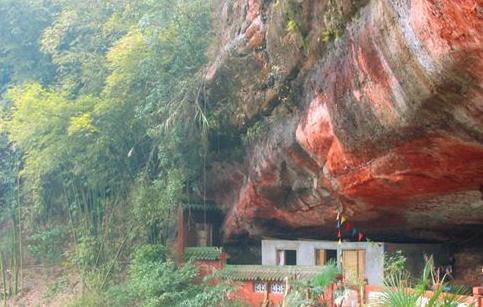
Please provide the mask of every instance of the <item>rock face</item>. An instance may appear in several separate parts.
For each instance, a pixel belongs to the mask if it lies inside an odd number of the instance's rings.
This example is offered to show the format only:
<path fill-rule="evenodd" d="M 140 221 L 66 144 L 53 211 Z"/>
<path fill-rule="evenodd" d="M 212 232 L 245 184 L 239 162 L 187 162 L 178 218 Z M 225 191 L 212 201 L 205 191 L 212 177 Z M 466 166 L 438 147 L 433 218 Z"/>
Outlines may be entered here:
<path fill-rule="evenodd" d="M 344 212 L 350 222 L 372 238 L 446 240 L 475 235 L 483 225 L 483 5 L 477 0 L 396 0 L 378 1 L 282 0 L 235 0 L 221 3 L 217 12 L 221 33 L 216 55 L 207 74 L 207 98 L 212 109 L 224 110 L 231 127 L 253 140 L 242 163 L 226 159 L 213 164 L 208 188 L 211 196 L 226 212 L 224 234 L 227 239 L 248 233 L 252 236 L 335 238 L 335 218 L 338 210 Z"/>

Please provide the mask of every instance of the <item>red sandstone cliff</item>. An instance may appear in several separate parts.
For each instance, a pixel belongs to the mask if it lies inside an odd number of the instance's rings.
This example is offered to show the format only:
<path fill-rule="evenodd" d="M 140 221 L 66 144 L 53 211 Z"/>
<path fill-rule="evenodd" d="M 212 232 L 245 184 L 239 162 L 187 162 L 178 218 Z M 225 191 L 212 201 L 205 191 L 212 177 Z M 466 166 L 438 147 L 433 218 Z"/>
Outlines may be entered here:
<path fill-rule="evenodd" d="M 227 213 L 224 231 L 227 238 L 246 233 L 257 235 L 335 237 L 334 219 L 338 208 L 343 209 L 350 222 L 373 238 L 449 239 L 477 234 L 483 223 L 483 2 L 474 0 L 397 0 L 375 1 L 285 0 L 234 0 L 221 3 L 216 12 L 221 30 L 218 47 L 205 81 L 211 108 L 225 112 L 229 124 L 241 133 L 256 135 L 242 163 L 227 158 L 215 163 L 210 173 L 209 194 Z M 263 127 L 263 133 L 254 134 L 255 127 Z"/>

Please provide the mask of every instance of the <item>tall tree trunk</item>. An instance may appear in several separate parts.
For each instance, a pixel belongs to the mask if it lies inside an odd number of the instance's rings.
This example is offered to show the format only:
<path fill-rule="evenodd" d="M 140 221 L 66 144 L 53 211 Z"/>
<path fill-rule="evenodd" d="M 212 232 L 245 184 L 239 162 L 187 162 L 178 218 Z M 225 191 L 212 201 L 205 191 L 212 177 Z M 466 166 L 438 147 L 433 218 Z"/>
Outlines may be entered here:
<path fill-rule="evenodd" d="M 18 236 L 19 262 L 20 284 L 20 289 L 24 288 L 23 287 L 23 254 L 22 233 L 21 212 L 20 191 L 20 174 L 18 171 L 17 182 L 17 203 L 18 211 L 17 215 L 18 221 Z"/>
<path fill-rule="evenodd" d="M 0 252 L 0 270 L 2 275 L 3 289 L 3 298 L 4 306 L 7 306 L 7 281 L 5 268 L 4 263 L 4 259 L 3 254 L 4 253 Z"/>

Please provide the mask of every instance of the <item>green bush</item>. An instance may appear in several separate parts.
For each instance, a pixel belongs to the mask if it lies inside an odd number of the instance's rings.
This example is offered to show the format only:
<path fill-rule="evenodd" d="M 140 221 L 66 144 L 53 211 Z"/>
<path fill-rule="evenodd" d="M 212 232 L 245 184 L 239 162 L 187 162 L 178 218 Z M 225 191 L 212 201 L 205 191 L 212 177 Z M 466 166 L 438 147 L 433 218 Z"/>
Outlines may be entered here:
<path fill-rule="evenodd" d="M 307 306 L 318 306 L 318 298 L 323 295 L 327 288 L 335 282 L 337 277 L 341 273 L 335 262 L 329 261 L 322 269 L 320 273 L 311 280 L 305 281 L 297 281 L 292 285 L 292 289 L 285 299 L 284 303 L 288 306 L 300 307 Z"/>
<path fill-rule="evenodd" d="M 404 271 L 397 271 L 391 275 L 385 276 L 385 286 L 382 295 L 377 299 L 376 306 L 385 307 L 419 307 L 424 296 L 429 300 L 424 306 L 431 307 L 455 307 L 462 303 L 464 293 L 463 289 L 455 289 L 452 294 L 443 292 L 447 289 L 447 284 L 444 279 L 438 283 L 434 283 L 434 261 L 432 256 L 427 260 L 420 278 L 412 285 L 407 283 L 410 278 L 409 273 Z M 432 289 L 431 296 L 426 297 L 426 291 Z M 408 288 L 411 285 L 413 289 Z"/>
<path fill-rule="evenodd" d="M 387 276 L 393 275 L 404 271 L 406 266 L 406 258 L 399 249 L 395 254 L 390 255 L 388 254 L 384 254 L 384 275 Z"/>
<path fill-rule="evenodd" d="M 95 266 L 97 251 L 98 249 L 96 240 L 94 236 L 82 236 L 79 240 L 74 252 L 70 259 L 73 264 L 78 266 L 83 269 L 90 267 L 94 267 Z"/>
<path fill-rule="evenodd" d="M 68 307 L 89 307 L 108 306 L 112 306 L 110 303 L 109 298 L 104 293 L 97 291 L 90 291 L 77 298 L 76 298 L 70 302 L 67 306 Z"/>
<path fill-rule="evenodd" d="M 165 247 L 158 245 L 144 245 L 136 250 L 134 257 L 130 265 L 129 270 L 128 288 L 131 296 L 141 306 L 209 306 L 220 306 L 226 299 L 229 288 L 225 285 L 210 286 L 207 281 L 200 282 L 196 282 L 197 273 L 195 266 L 189 263 L 179 266 L 167 257 Z"/>
<path fill-rule="evenodd" d="M 109 304 L 110 307 L 119 307 L 130 306 L 134 305 L 133 300 L 127 288 L 127 284 L 125 283 L 121 283 L 123 284 L 116 285 L 109 288 L 104 294 L 107 296 Z"/>
<path fill-rule="evenodd" d="M 128 290 L 126 284 L 122 283 L 124 284 L 117 285 L 110 288 L 105 291 L 101 291 L 97 289 L 87 292 L 71 301 L 69 303 L 66 307 L 94 307 L 105 306 L 114 307 L 137 306 L 133 300 L 130 295 Z"/>
<path fill-rule="evenodd" d="M 38 233 L 31 235 L 28 239 L 28 248 L 31 254 L 38 263 L 53 264 L 59 263 L 63 258 L 63 250 L 65 239 L 65 235 L 67 232 L 64 226 L 57 226 L 49 228 L 43 230 Z"/>

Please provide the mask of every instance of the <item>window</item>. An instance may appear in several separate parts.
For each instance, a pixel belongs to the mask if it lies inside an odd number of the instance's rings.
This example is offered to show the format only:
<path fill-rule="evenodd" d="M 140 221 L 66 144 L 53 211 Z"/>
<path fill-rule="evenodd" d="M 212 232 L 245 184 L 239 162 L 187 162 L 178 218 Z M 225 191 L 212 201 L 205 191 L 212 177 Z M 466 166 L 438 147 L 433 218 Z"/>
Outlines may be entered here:
<path fill-rule="evenodd" d="M 326 252 L 326 262 L 332 262 L 337 263 L 337 250 L 333 249 L 327 249 Z"/>
<path fill-rule="evenodd" d="M 267 288 L 266 290 L 266 284 L 265 282 L 255 281 L 254 284 L 254 292 L 259 293 L 266 292 Z"/>
<path fill-rule="evenodd" d="M 295 250 L 277 250 L 277 265 L 296 265 L 297 263 L 297 251 Z"/>
<path fill-rule="evenodd" d="M 319 265 L 322 266 L 326 264 L 330 261 L 337 262 L 337 250 L 327 249 L 316 249 L 315 252 L 315 265 Z"/>
<path fill-rule="evenodd" d="M 285 289 L 285 287 L 283 283 L 281 282 L 275 282 L 271 283 L 271 289 L 270 289 L 272 293 L 283 294 Z"/>
<path fill-rule="evenodd" d="M 285 252 L 286 256 L 285 254 L 286 261 L 285 265 L 296 265 L 297 263 L 297 255 L 296 250 L 286 250 Z"/>

